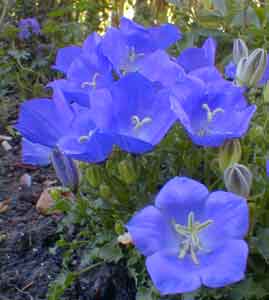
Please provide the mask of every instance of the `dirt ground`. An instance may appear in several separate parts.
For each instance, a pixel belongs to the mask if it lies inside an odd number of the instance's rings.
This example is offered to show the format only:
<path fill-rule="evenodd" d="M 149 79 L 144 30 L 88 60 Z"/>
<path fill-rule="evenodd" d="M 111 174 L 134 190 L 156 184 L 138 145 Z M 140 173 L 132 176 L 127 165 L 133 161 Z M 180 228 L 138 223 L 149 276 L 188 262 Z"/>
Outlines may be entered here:
<path fill-rule="evenodd" d="M 39 214 L 35 207 L 37 201 L 44 188 L 55 181 L 54 172 L 50 167 L 40 168 L 24 165 L 20 161 L 20 141 L 18 137 L 9 141 L 12 150 L 6 151 L 0 146 L 0 300 L 42 300 L 47 298 L 48 285 L 54 280 L 61 270 L 61 253 L 51 254 L 49 249 L 53 247 L 57 239 L 57 223 L 59 216 L 46 217 Z M 135 284 L 126 274 L 125 268 L 120 265 L 103 265 L 80 278 L 75 283 L 65 294 L 61 299 L 68 300 L 135 300 Z M 30 187 L 21 184 L 21 176 L 27 173 L 32 177 L 32 183 Z M 4 127 L 0 128 L 0 135 L 8 135 Z"/>

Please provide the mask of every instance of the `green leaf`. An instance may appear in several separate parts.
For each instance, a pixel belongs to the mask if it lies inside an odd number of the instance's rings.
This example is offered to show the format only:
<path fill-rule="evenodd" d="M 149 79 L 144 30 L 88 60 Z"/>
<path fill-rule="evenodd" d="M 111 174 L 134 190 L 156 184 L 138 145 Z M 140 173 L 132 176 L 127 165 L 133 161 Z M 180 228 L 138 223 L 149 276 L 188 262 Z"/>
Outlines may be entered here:
<path fill-rule="evenodd" d="M 100 258 L 108 262 L 117 262 L 123 257 L 122 252 L 118 245 L 118 244 L 111 242 L 105 245 L 101 248 L 100 249 L 98 254 L 99 258 Z"/>
<path fill-rule="evenodd" d="M 269 228 L 260 228 L 258 231 L 257 235 L 254 239 L 254 244 L 256 247 L 258 251 L 262 256 L 268 265 L 269 263 Z"/>

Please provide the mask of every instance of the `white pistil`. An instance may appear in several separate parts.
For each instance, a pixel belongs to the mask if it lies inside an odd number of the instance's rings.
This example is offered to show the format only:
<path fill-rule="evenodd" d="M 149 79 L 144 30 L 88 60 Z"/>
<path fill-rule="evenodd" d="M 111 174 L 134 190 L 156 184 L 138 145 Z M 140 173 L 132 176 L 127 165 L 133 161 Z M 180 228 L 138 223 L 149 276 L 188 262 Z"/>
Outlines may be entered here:
<path fill-rule="evenodd" d="M 89 135 L 84 135 L 79 137 L 78 140 L 81 144 L 82 143 L 88 141 L 93 134 L 95 133 L 96 129 L 92 130 L 90 130 L 88 134 Z"/>
<path fill-rule="evenodd" d="M 179 254 L 179 258 L 181 259 L 185 257 L 188 253 L 190 254 L 192 259 L 195 264 L 199 264 L 198 258 L 197 257 L 196 252 L 200 250 L 204 250 L 199 237 L 199 232 L 201 231 L 208 226 L 214 222 L 212 220 L 208 220 L 202 223 L 196 222 L 195 223 L 194 217 L 194 213 L 190 212 L 188 216 L 188 222 L 187 226 L 180 225 L 173 222 L 174 227 L 176 231 L 179 235 L 183 236 L 183 240 L 181 243 L 181 248 Z"/>
<path fill-rule="evenodd" d="M 140 119 L 138 116 L 134 115 L 133 117 L 132 115 L 131 121 L 134 127 L 133 127 L 135 131 L 136 131 L 143 127 L 143 126 L 152 122 L 152 119 L 150 117 L 146 117 L 141 120 Z"/>
<path fill-rule="evenodd" d="M 224 110 L 221 108 L 216 108 L 215 110 L 211 111 L 208 105 L 209 104 L 204 103 L 202 106 L 202 108 L 206 110 L 207 114 L 207 120 L 209 123 L 212 122 L 212 121 L 216 114 L 222 112 L 220 113 L 224 113 Z"/>
<path fill-rule="evenodd" d="M 91 82 L 87 82 L 87 81 L 82 83 L 81 86 L 81 88 L 91 87 L 96 88 L 97 83 L 96 82 L 97 77 L 101 74 L 97 73 L 95 73 L 93 76 L 92 80 Z"/>

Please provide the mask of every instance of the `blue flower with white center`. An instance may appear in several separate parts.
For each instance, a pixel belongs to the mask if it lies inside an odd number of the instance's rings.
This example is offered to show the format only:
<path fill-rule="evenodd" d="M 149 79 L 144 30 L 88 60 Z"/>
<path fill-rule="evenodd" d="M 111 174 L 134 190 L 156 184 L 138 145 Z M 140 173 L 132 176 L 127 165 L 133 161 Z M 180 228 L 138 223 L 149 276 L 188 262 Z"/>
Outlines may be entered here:
<path fill-rule="evenodd" d="M 232 193 L 218 191 L 210 193 L 204 185 L 194 180 L 183 177 L 175 177 L 164 186 L 156 197 L 154 206 L 147 206 L 136 214 L 129 222 L 126 227 L 135 245 L 142 254 L 146 256 L 146 267 L 156 288 L 164 295 L 191 292 L 197 289 L 202 285 L 213 288 L 222 287 L 243 280 L 245 271 L 248 253 L 248 247 L 243 239 L 248 230 L 248 207 L 245 199 Z"/>
<path fill-rule="evenodd" d="M 55 88 L 54 92 L 53 99 L 33 99 L 22 104 L 21 107 L 18 121 L 15 127 L 27 141 L 24 144 L 24 148 L 23 152 L 24 156 L 23 160 L 36 164 L 45 164 L 47 156 L 51 157 L 55 149 L 70 158 L 87 162 L 100 162 L 106 159 L 112 149 L 112 145 L 111 138 L 103 134 L 96 128 L 96 124 L 88 117 L 88 109 L 80 107 L 76 104 L 72 105 L 67 102 L 61 90 Z M 41 148 L 42 151 L 37 156 L 37 150 Z"/>
<path fill-rule="evenodd" d="M 93 33 L 86 39 L 81 47 L 71 46 L 60 49 L 57 54 L 56 63 L 53 68 L 61 71 L 66 74 L 66 79 L 57 80 L 52 82 L 49 86 L 53 88 L 60 88 L 63 92 L 68 101 L 76 102 L 83 106 L 89 107 L 90 104 L 89 99 L 89 94 L 93 89 L 97 89 L 107 87 L 114 81 L 112 74 L 112 67 L 109 61 L 103 54 L 100 47 L 101 38 L 97 33 Z"/>
<path fill-rule="evenodd" d="M 138 73 L 130 73 L 121 79 L 112 86 L 110 90 L 104 89 L 97 90 L 91 94 L 91 106 L 89 112 L 91 118 L 102 132 L 106 133 L 111 136 L 114 144 L 119 146 L 122 150 L 133 153 L 143 153 L 152 150 L 154 146 L 159 143 L 174 123 L 176 119 L 175 113 L 171 110 L 169 101 L 170 91 L 167 89 L 157 87 L 150 81 Z"/>
<path fill-rule="evenodd" d="M 170 24 L 166 24 L 156 27 L 146 28 L 132 21 L 122 17 L 120 24 L 119 29 L 114 28 L 110 28 L 105 35 L 102 43 L 101 41 L 103 54 L 109 59 L 118 75 L 122 76 L 130 72 L 134 72 L 139 71 L 139 62 L 151 53 L 157 50 L 165 50 L 182 37 L 176 26 Z"/>
<path fill-rule="evenodd" d="M 221 146 L 227 139 L 239 138 L 247 132 L 250 121 L 256 109 L 256 105 L 247 105 L 242 89 L 234 86 L 225 80 L 217 80 L 213 82 L 206 83 L 197 78 L 189 76 L 174 86 L 171 98 L 171 102 L 172 108 L 181 123 L 194 143 L 201 146 L 216 147 Z"/>

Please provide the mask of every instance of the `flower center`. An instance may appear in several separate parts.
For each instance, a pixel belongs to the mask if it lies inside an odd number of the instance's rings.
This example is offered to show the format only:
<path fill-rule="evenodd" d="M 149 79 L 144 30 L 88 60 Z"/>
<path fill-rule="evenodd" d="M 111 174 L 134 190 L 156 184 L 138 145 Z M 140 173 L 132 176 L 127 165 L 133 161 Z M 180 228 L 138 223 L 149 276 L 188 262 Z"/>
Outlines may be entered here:
<path fill-rule="evenodd" d="M 91 87 L 96 88 L 97 85 L 96 80 L 99 75 L 100 75 L 99 73 L 95 73 L 92 78 L 92 80 L 93 81 L 89 82 L 86 81 L 81 84 L 81 88 Z"/>
<path fill-rule="evenodd" d="M 136 72 L 140 69 L 138 67 L 134 65 L 134 64 L 139 57 L 143 57 L 144 55 L 144 53 L 136 53 L 135 49 L 134 47 L 130 47 L 128 53 L 129 51 L 127 61 L 121 66 L 120 71 L 122 75 L 126 75 L 129 72 Z"/>
<path fill-rule="evenodd" d="M 150 117 L 146 117 L 141 120 L 140 119 L 137 115 L 133 115 L 131 118 L 131 121 L 133 125 L 133 129 L 136 131 L 143 127 L 143 126 L 152 122 L 152 119 Z"/>
<path fill-rule="evenodd" d="M 190 212 L 188 215 L 188 222 L 187 226 L 182 225 L 174 223 L 174 227 L 177 233 L 183 238 L 181 242 L 179 256 L 180 259 L 184 258 L 187 254 L 190 254 L 192 259 L 195 264 L 199 264 L 198 258 L 197 257 L 196 252 L 200 250 L 205 250 L 201 242 L 199 237 L 199 233 L 205 228 L 214 222 L 212 220 L 208 220 L 202 223 L 196 222 L 195 221 L 194 213 Z"/>
<path fill-rule="evenodd" d="M 82 143 L 88 141 L 92 135 L 96 132 L 97 129 L 92 129 L 94 130 L 90 130 L 88 134 L 89 135 L 84 135 L 79 137 L 78 140 L 81 144 Z"/>
<path fill-rule="evenodd" d="M 209 126 L 210 124 L 213 120 L 215 116 L 219 113 L 224 113 L 224 110 L 221 108 L 217 108 L 212 111 L 208 105 L 209 104 L 204 103 L 203 105 L 202 103 L 202 108 L 206 111 L 207 117 L 206 123 L 205 124 L 203 128 L 199 130 L 199 133 L 197 133 L 201 136 L 205 136 L 204 135 L 209 132 Z"/>

